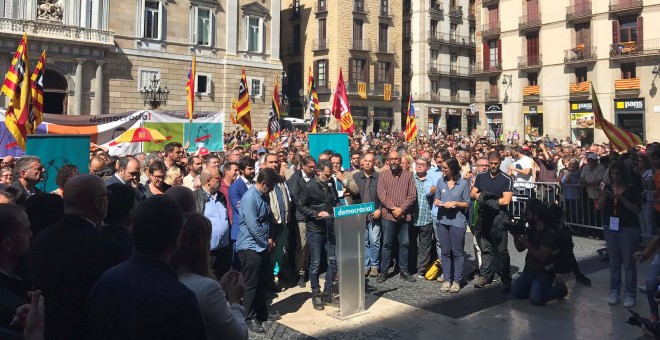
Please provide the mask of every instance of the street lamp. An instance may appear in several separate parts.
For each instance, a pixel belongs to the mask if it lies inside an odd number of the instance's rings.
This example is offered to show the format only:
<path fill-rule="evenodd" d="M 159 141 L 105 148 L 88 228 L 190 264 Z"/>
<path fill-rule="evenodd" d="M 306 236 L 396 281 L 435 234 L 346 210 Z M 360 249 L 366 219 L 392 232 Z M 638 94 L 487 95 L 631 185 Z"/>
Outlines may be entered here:
<path fill-rule="evenodd" d="M 149 105 L 152 109 L 156 109 L 163 105 L 167 105 L 168 96 L 170 92 L 167 87 L 161 88 L 159 83 L 160 81 L 155 74 L 149 82 L 151 83 L 147 86 L 148 85 L 143 86 L 140 90 L 145 105 Z"/>
<path fill-rule="evenodd" d="M 502 84 L 506 86 L 504 91 L 505 99 L 505 101 L 507 97 L 507 93 L 508 89 L 512 86 L 512 75 L 507 75 L 505 74 L 503 75 Z M 508 78 L 508 82 L 507 80 Z"/>

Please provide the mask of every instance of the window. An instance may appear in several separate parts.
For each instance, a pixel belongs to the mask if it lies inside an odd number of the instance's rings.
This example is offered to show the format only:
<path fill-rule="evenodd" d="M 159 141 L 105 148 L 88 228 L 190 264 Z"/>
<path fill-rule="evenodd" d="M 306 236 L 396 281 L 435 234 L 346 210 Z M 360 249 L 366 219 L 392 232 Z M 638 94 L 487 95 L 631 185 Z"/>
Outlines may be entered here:
<path fill-rule="evenodd" d="M 245 19 L 246 34 L 245 35 L 246 40 L 245 42 L 247 51 L 260 53 L 263 52 L 263 36 L 262 32 L 263 22 L 263 18 L 246 16 Z"/>
<path fill-rule="evenodd" d="M 247 77 L 247 80 L 249 88 L 249 95 L 256 98 L 259 98 L 263 96 L 263 79 L 261 78 L 257 78 Z"/>
<path fill-rule="evenodd" d="M 435 37 L 436 36 L 437 36 L 438 31 L 437 33 L 438 21 L 436 20 L 431 20 L 430 27 L 431 36 Z"/>
<path fill-rule="evenodd" d="M 389 14 L 389 0 L 381 0 L 381 15 L 384 16 L 388 16 Z"/>
<path fill-rule="evenodd" d="M 367 47 L 363 45 L 363 20 L 358 19 L 354 19 L 353 24 L 353 48 L 356 49 L 361 50 Z"/>
<path fill-rule="evenodd" d="M 322 59 L 314 62 L 316 79 L 316 83 L 317 87 L 322 88 L 329 88 L 328 77 L 328 59 Z"/>
<path fill-rule="evenodd" d="M 476 55 L 469 55 L 469 66 L 471 71 L 474 71 L 476 60 Z"/>
<path fill-rule="evenodd" d="M 98 13 L 99 0 L 86 0 L 82 3 L 85 7 L 84 12 L 85 13 L 84 22 L 80 25 L 87 28 L 99 28 L 98 23 Z M 0 7 L 1 5 L 3 1 L 0 1 Z M 10 2 L 9 0 L 4 2 Z"/>
<path fill-rule="evenodd" d="M 195 92 L 197 93 L 204 94 L 210 94 L 211 92 L 211 76 L 207 74 L 196 74 Z"/>
<path fill-rule="evenodd" d="M 620 42 L 630 42 L 637 41 L 637 17 L 628 17 L 619 19 L 620 31 Z"/>
<path fill-rule="evenodd" d="M 457 82 L 453 81 L 451 81 L 450 84 L 450 93 L 451 97 L 457 97 L 458 95 L 458 87 Z"/>
<path fill-rule="evenodd" d="M 538 73 L 532 72 L 531 72 L 527 74 L 528 86 L 534 86 L 538 85 Z"/>
<path fill-rule="evenodd" d="M 498 88 L 498 86 L 497 77 L 490 77 L 489 80 L 489 88 L 491 96 L 497 94 Z"/>
<path fill-rule="evenodd" d="M 326 20 L 325 18 L 324 18 L 318 20 L 318 39 L 323 42 L 324 45 L 327 37 Z"/>
<path fill-rule="evenodd" d="M 585 67 L 579 67 L 575 69 L 576 84 L 577 83 L 586 82 L 587 80 L 587 68 Z"/>
<path fill-rule="evenodd" d="M 162 20 L 161 14 L 162 14 L 161 6 L 162 6 L 160 1 L 146 1 L 144 2 L 143 31 L 143 37 L 150 39 L 161 39 L 160 28 L 161 28 Z"/>
<path fill-rule="evenodd" d="M 431 81 L 431 90 L 433 94 L 436 94 L 439 90 L 439 82 L 434 80 L 435 81 Z"/>
<path fill-rule="evenodd" d="M 13 0 L 0 0 L 0 17 L 11 18 L 12 18 L 12 12 Z"/>
<path fill-rule="evenodd" d="M 470 80 L 469 83 L 469 92 L 471 100 L 475 97 L 476 97 L 476 82 L 472 80 Z"/>
<path fill-rule="evenodd" d="M 622 79 L 631 79 L 636 78 L 636 64 L 634 63 L 624 63 L 622 64 L 621 65 Z"/>
<path fill-rule="evenodd" d="M 138 84 L 137 91 L 145 87 L 149 88 L 152 84 L 151 82 L 154 77 L 157 79 L 161 79 L 161 73 L 160 69 L 138 68 L 138 81 L 137 86 Z"/>
<path fill-rule="evenodd" d="M 455 70 L 458 58 L 458 56 L 456 52 L 451 52 L 450 55 L 450 68 L 453 70 Z"/>
<path fill-rule="evenodd" d="M 438 50 L 431 50 L 431 62 L 434 64 L 436 64 L 438 60 Z"/>
<path fill-rule="evenodd" d="M 476 37 L 475 39 L 476 33 L 476 29 L 474 26 L 470 26 L 469 29 L 469 41 L 472 45 L 473 44 L 476 42 Z"/>
<path fill-rule="evenodd" d="M 389 28 L 387 24 L 380 24 L 379 27 L 379 46 L 380 52 L 388 52 L 388 28 Z"/>
<path fill-rule="evenodd" d="M 364 10 L 364 0 L 354 0 L 354 7 L 355 11 L 358 11 L 363 12 Z"/>
<path fill-rule="evenodd" d="M 301 12 L 300 0 L 294 0 L 293 3 L 293 7 L 294 13 L 293 11 L 294 18 L 300 18 Z"/>
<path fill-rule="evenodd" d="M 354 82 L 369 82 L 368 75 L 368 67 L 366 59 L 350 59 L 350 68 L 349 81 Z"/>
<path fill-rule="evenodd" d="M 376 83 L 391 83 L 393 79 L 392 80 L 392 76 L 391 71 L 392 71 L 390 62 L 377 62 L 376 65 Z"/>
<path fill-rule="evenodd" d="M 499 57 L 498 45 L 497 41 L 490 41 L 488 42 L 489 54 L 489 63 L 490 67 L 494 67 L 499 65 L 499 60 L 498 55 Z"/>
<path fill-rule="evenodd" d="M 456 40 L 456 36 L 457 26 L 456 24 L 450 24 L 450 38 L 452 41 Z"/>
<path fill-rule="evenodd" d="M 210 9 L 201 8 L 197 7 L 193 7 L 194 27 L 193 42 L 198 45 L 205 46 L 211 46 L 213 43 L 213 18 L 214 20 L 213 13 Z"/>

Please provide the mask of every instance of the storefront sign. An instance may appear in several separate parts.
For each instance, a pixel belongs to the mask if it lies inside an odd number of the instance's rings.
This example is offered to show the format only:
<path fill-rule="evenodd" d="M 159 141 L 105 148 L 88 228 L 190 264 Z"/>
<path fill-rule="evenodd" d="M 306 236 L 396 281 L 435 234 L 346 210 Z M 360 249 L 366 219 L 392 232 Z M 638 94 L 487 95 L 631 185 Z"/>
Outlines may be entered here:
<path fill-rule="evenodd" d="M 428 107 L 428 114 L 429 116 L 434 115 L 441 115 L 441 108 L 435 107 Z"/>
<path fill-rule="evenodd" d="M 367 120 L 368 112 L 368 107 L 355 106 L 351 106 L 351 111 L 354 120 Z"/>
<path fill-rule="evenodd" d="M 539 115 L 543 114 L 543 105 L 539 105 L 523 105 L 523 113 L 527 115 Z"/>
<path fill-rule="evenodd" d="M 501 104 L 487 104 L 485 108 L 485 110 L 487 115 L 490 114 L 502 113 L 502 108 Z"/>
<path fill-rule="evenodd" d="M 615 110 L 619 113 L 644 113 L 645 107 L 644 99 L 623 99 L 621 100 L 615 100 Z"/>
<path fill-rule="evenodd" d="M 462 110 L 460 109 L 449 108 L 448 110 L 447 108 L 447 115 L 456 116 L 460 116 L 462 114 Z"/>
<path fill-rule="evenodd" d="M 591 101 L 584 102 L 570 102 L 570 112 L 571 128 L 593 128 L 595 123 L 593 111 L 593 106 Z"/>

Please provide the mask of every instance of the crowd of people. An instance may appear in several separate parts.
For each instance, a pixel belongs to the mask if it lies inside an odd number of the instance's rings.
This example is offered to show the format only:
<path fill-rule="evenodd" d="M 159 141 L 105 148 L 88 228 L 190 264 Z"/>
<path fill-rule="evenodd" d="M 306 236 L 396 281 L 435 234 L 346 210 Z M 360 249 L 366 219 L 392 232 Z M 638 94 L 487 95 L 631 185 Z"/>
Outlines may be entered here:
<path fill-rule="evenodd" d="M 380 284 L 398 275 L 403 282 L 440 281 L 439 292 L 457 294 L 469 284 L 479 289 L 497 282 L 514 297 L 540 305 L 568 296 L 568 289 L 558 274 L 570 273 L 582 284 L 591 285 L 591 280 L 581 273 L 572 248 L 571 227 L 582 226 L 603 229 L 610 265 L 609 304 L 618 305 L 623 284 L 624 307 L 634 307 L 637 288 L 635 263 L 655 256 L 646 286 L 652 321 L 658 321 L 658 308 L 654 298 L 660 272 L 660 242 L 657 231 L 660 217 L 660 144 L 654 143 L 623 153 L 614 152 L 607 144 L 580 145 L 567 139 L 540 138 L 536 141 L 521 141 L 513 135 L 505 141 L 481 136 L 440 135 L 420 136 L 408 144 L 402 132 L 349 135 L 350 150 L 327 150 L 311 155 L 306 131 L 283 132 L 281 139 L 268 143 L 237 130 L 225 135 L 225 151 L 211 152 L 203 147 L 191 154 L 178 142 L 167 143 L 162 151 L 115 157 L 95 145 L 86 170 L 69 164 L 57 169 L 56 190 L 48 194 L 39 189 L 46 170 L 37 156 L 5 157 L 0 168 L 0 327 L 1 338 L 92 339 L 145 338 L 172 339 L 246 339 L 249 332 L 264 332 L 263 323 L 282 317 L 268 307 L 268 294 L 293 286 L 310 287 L 312 308 L 319 310 L 338 303 L 333 209 L 338 206 L 373 202 L 376 209 L 365 218 L 365 275 Z M 513 281 L 508 246 L 511 237 L 518 252 L 526 251 L 525 267 Z M 473 238 L 474 267 L 466 265 L 465 237 Z M 647 249 L 636 253 L 642 240 Z M 350 166 L 343 168 L 345 156 Z"/>

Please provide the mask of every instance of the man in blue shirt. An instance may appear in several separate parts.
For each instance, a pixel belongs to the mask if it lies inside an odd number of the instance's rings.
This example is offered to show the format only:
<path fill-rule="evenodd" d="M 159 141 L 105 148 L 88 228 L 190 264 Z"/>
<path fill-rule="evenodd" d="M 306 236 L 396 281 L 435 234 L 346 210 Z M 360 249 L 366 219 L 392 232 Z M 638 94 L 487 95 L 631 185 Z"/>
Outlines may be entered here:
<path fill-rule="evenodd" d="M 237 255 L 241 264 L 245 285 L 245 294 L 243 298 L 243 307 L 245 311 L 245 320 L 251 332 L 261 333 L 265 332 L 262 323 L 268 320 L 269 316 L 267 308 L 267 296 L 268 286 L 272 281 L 272 268 L 270 264 L 270 252 L 276 246 L 270 233 L 271 211 L 268 201 L 268 195 L 279 182 L 279 176 L 275 170 L 267 168 L 260 171 L 254 184 L 242 197 L 240 211 L 240 222 L 236 244 Z"/>
<path fill-rule="evenodd" d="M 437 181 L 434 183 L 432 178 L 427 173 L 430 166 L 430 159 L 422 156 L 415 161 L 416 166 L 414 178 L 417 191 L 417 210 L 413 220 L 413 235 L 417 235 L 418 240 L 417 273 L 418 279 L 425 279 L 425 274 L 431 261 L 431 248 L 433 244 L 433 218 L 432 213 L 433 201 L 436 190 Z"/>

